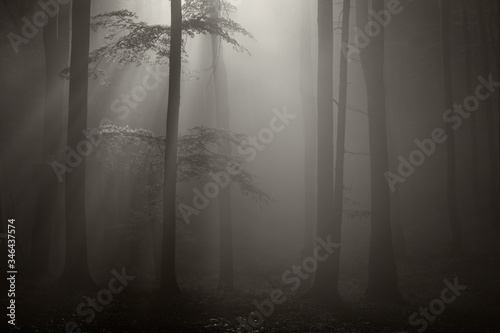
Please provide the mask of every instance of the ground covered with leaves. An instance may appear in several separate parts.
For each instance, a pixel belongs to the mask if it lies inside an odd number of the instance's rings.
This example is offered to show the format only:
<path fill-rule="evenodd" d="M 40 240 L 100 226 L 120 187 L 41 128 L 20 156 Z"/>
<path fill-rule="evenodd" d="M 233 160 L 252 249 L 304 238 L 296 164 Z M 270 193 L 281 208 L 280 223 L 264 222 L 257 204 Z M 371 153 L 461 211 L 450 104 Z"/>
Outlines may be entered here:
<path fill-rule="evenodd" d="M 85 291 L 69 293 L 59 289 L 56 278 L 35 282 L 27 282 L 20 273 L 16 286 L 16 319 L 19 327 L 10 331 L 26 333 L 37 332 L 66 332 L 65 325 L 73 320 L 78 326 L 73 332 L 105 333 L 218 332 L 249 332 L 238 322 L 237 317 L 247 318 L 252 311 L 258 311 L 254 302 L 261 303 L 270 297 L 274 289 L 283 290 L 286 299 L 282 304 L 276 305 L 272 314 L 265 316 L 262 324 L 252 328 L 254 332 L 316 332 L 363 333 L 386 332 L 390 333 L 437 332 L 500 333 L 500 247 L 498 243 L 500 236 L 500 226 L 477 221 L 463 231 L 468 236 L 464 242 L 465 255 L 461 258 L 454 258 L 438 248 L 444 248 L 442 238 L 430 239 L 428 243 L 437 245 L 431 246 L 408 241 L 409 255 L 405 260 L 398 263 L 398 278 L 400 292 L 406 303 L 369 302 L 365 297 L 368 278 L 366 255 L 359 255 L 365 259 L 356 259 L 350 251 L 347 237 L 340 271 L 339 290 L 345 303 L 343 308 L 329 308 L 310 299 L 296 296 L 281 279 L 282 273 L 291 267 L 278 262 L 271 271 L 263 270 L 245 263 L 235 262 L 235 293 L 219 293 L 215 291 L 218 283 L 216 267 L 210 271 L 199 263 L 187 266 L 188 261 L 179 261 L 177 275 L 183 294 L 178 300 L 166 299 L 159 296 L 158 287 L 144 269 L 135 271 L 132 266 L 127 269 L 127 274 L 137 276 L 120 292 L 113 294 L 112 301 L 102 307 L 88 323 L 83 320 L 90 318 L 88 311 L 91 307 L 87 305 L 78 311 L 79 304 L 87 304 L 89 298 L 96 298 L 101 290 L 109 288 L 109 282 L 113 277 L 112 272 L 105 270 L 100 279 L 94 271 L 95 286 Z M 436 299 L 441 299 L 448 282 L 453 284 L 456 280 L 458 285 L 467 286 L 455 297 L 449 292 L 444 296 L 454 299 L 437 315 L 431 315 L 424 330 L 422 323 L 412 325 L 410 318 L 422 308 L 428 308 Z M 2 295 L 2 307 L 6 305 L 6 297 Z M 364 230 L 363 222 L 359 222 L 360 230 Z M 415 315 L 414 319 L 423 319 L 422 315 Z"/>
<path fill-rule="evenodd" d="M 433 299 L 439 298 L 444 287 L 442 276 L 449 276 L 448 280 L 453 282 L 454 277 L 459 277 L 459 283 L 467 285 L 467 289 L 438 316 L 430 323 L 424 332 L 500 332 L 500 305 L 495 303 L 499 291 L 491 279 L 491 268 L 498 264 L 498 255 L 485 255 L 479 248 L 474 250 L 461 261 L 451 261 L 444 257 L 433 256 L 423 260 L 412 260 L 400 265 L 400 289 L 408 304 L 375 303 L 363 299 L 364 286 L 354 279 L 346 281 L 344 275 L 341 280 L 341 292 L 346 302 L 344 309 L 333 309 L 320 305 L 310 299 L 301 298 L 295 299 L 292 294 L 287 294 L 287 300 L 275 309 L 254 332 L 417 332 L 421 326 L 411 326 L 408 318 L 422 306 L 427 308 Z M 20 282 L 17 295 L 18 303 L 18 332 L 65 332 L 65 324 L 70 321 L 77 322 L 82 332 L 118 332 L 123 333 L 152 332 L 247 332 L 237 321 L 237 317 L 247 318 L 250 312 L 257 311 L 253 301 L 261 302 L 270 296 L 272 287 L 262 289 L 259 280 L 244 279 L 244 287 L 232 294 L 211 293 L 195 288 L 194 275 L 189 285 L 183 284 L 184 296 L 176 301 L 159 298 L 157 292 L 138 283 L 133 283 L 114 297 L 90 323 L 82 322 L 83 317 L 77 314 L 77 306 L 89 297 L 94 297 L 104 285 L 90 291 L 71 296 L 60 291 L 57 287 L 48 285 L 43 288 L 38 285 Z M 206 277 L 198 276 L 198 281 L 201 285 Z M 253 288 L 259 292 L 250 292 Z"/>

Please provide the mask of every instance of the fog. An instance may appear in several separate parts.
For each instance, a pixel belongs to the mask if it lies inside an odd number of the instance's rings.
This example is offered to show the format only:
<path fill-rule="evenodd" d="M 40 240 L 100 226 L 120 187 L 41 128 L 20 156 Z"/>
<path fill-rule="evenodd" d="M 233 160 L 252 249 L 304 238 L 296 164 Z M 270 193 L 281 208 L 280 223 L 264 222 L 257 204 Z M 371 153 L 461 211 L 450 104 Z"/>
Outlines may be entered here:
<path fill-rule="evenodd" d="M 175 17 L 169 0 L 82 1 L 81 6 L 58 0 L 58 16 L 43 10 L 45 1 L 1 0 L 2 40 L 0 47 L 0 138 L 2 253 L 8 253 L 10 228 L 15 224 L 15 261 L 17 296 L 14 326 L 48 332 L 73 332 L 70 320 L 89 332 L 192 332 L 197 331 L 332 332 L 342 326 L 353 332 L 439 331 L 444 332 L 495 332 L 499 278 L 498 96 L 498 1 L 381 1 L 274 0 L 182 1 L 182 44 L 179 83 L 173 77 Z M 134 276 L 109 306 L 88 321 L 75 307 L 102 289 L 122 269 Z M 437 322 L 417 312 L 435 298 L 455 279 L 468 287 L 439 313 L 430 306 Z M 268 297 L 274 302 L 269 316 L 262 308 L 252 324 L 252 311 Z M 80 52 L 88 30 L 90 58 Z M 166 122 L 175 118 L 176 93 L 181 96 L 176 124 Z M 273 291 L 287 296 L 285 304 L 273 300 Z M 50 20 L 37 26 L 36 14 L 42 12 Z M 179 139 L 174 144 L 166 128 L 178 130 Z M 287 273 L 298 275 L 296 289 L 285 277 Z M 316 257 L 319 246 L 328 253 L 324 263 Z M 51 298 L 52 314 L 44 310 L 43 300 Z M 350 6 L 349 27 L 344 27 L 346 4 Z M 89 65 L 88 83 L 84 72 L 78 62 Z M 83 9 L 91 2 L 90 24 Z M 178 169 L 163 168 L 173 158 Z M 87 156 L 77 149 L 85 139 Z M 331 46 L 334 50 L 325 63 L 321 61 Z M 342 42 L 342 32 L 347 29 L 348 45 Z M 1 267 L 9 272 L 6 254 Z M 340 171 L 343 185 L 333 181 Z M 339 131 L 345 118 L 345 138 Z M 346 140 L 339 155 L 338 140 Z M 241 170 L 233 175 L 229 170 L 237 165 Z M 304 264 L 314 257 L 313 269 Z M 333 253 L 326 244 L 336 243 Z"/>

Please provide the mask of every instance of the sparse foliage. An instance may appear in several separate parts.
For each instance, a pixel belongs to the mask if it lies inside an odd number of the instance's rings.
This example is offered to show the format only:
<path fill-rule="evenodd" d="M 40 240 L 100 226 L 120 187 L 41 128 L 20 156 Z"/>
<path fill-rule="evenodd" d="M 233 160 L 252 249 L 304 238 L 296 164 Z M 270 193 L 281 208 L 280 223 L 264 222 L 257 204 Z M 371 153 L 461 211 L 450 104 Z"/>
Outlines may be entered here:
<path fill-rule="evenodd" d="M 92 133 L 100 135 L 102 140 L 93 153 L 105 166 L 113 170 L 138 174 L 148 174 L 154 177 L 154 185 L 146 187 L 145 191 L 153 193 L 160 193 L 163 182 L 163 165 L 165 149 L 165 139 L 161 136 L 156 136 L 150 131 L 143 129 L 135 129 L 113 125 L 106 125 L 96 129 L 92 129 Z M 188 134 L 179 135 L 178 176 L 178 182 L 186 182 L 193 180 L 204 182 L 214 181 L 210 178 L 210 173 L 226 172 L 226 166 L 230 164 L 241 164 L 240 156 L 234 155 L 227 156 L 217 153 L 217 147 L 221 145 L 246 146 L 246 136 L 229 131 L 201 126 L 190 129 Z M 257 203 L 266 205 L 272 203 L 273 199 L 260 188 L 254 176 L 243 169 L 239 174 L 231 176 L 231 181 L 238 185 L 243 195 L 248 196 Z M 161 215 L 161 210 L 157 207 L 161 203 L 161 199 L 150 203 L 147 214 Z"/>
<path fill-rule="evenodd" d="M 103 29 L 109 32 L 105 37 L 105 43 L 91 52 L 89 74 L 94 78 L 102 79 L 104 72 L 98 68 L 103 60 L 119 63 L 119 65 L 134 64 L 138 66 L 144 64 L 164 64 L 168 62 L 170 51 L 170 25 L 150 25 L 144 22 L 140 22 L 135 14 L 127 10 L 120 10 L 97 15 L 92 18 L 91 28 L 95 31 Z M 222 15 L 216 17 L 210 14 L 213 9 L 212 0 L 186 0 L 182 8 L 182 26 L 183 36 L 182 49 L 183 57 L 187 56 L 184 47 L 188 37 L 193 37 L 198 34 L 206 34 L 219 36 L 225 42 L 239 52 L 250 52 L 233 37 L 236 34 L 250 38 L 254 37 L 239 24 L 229 18 L 229 14 L 236 9 L 227 2 L 222 1 Z"/>

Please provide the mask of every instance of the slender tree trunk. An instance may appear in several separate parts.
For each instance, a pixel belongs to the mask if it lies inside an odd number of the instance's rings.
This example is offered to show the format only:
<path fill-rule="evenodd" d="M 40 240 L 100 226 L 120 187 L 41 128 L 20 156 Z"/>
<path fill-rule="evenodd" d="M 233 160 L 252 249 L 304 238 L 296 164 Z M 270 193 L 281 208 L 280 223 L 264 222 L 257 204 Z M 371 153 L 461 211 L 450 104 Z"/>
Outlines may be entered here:
<path fill-rule="evenodd" d="M 369 279 L 366 294 L 367 298 L 374 300 L 380 300 L 384 299 L 400 301 L 401 297 L 399 292 L 397 278 L 397 270 L 395 262 L 393 240 L 391 226 L 390 201 L 390 191 L 384 175 L 389 166 L 388 153 L 386 107 L 384 77 L 385 41 L 385 34 L 384 27 L 380 27 L 381 31 L 379 35 L 371 39 L 370 43 L 366 48 L 362 49 L 360 54 L 366 85 L 368 109 L 370 156 L 371 192 L 371 229 L 369 263 Z M 358 23 L 363 29 L 368 21 L 368 3 L 362 0 L 357 2 Z M 373 11 L 378 13 L 384 9 L 384 0 L 373 0 Z"/>
<path fill-rule="evenodd" d="M 316 209 L 315 205 L 316 201 L 316 163 L 315 159 L 317 152 L 316 131 L 315 124 L 317 124 L 317 115 L 313 84 L 313 66 L 311 40 L 310 3 L 307 1 L 301 1 L 301 19 L 300 56 L 301 60 L 300 69 L 300 89 L 304 123 L 303 127 L 304 139 L 304 196 L 305 200 L 304 205 L 304 238 L 302 252 L 302 259 L 313 256 L 314 244 L 314 236 L 316 220 Z M 308 279 L 303 281 L 298 292 L 299 294 L 303 294 L 309 290 L 313 283 L 313 279 Z"/>
<path fill-rule="evenodd" d="M 129 193 L 126 204 L 126 211 L 129 215 L 132 212 L 137 212 L 142 210 L 144 206 L 143 196 L 140 189 L 143 186 L 144 176 L 131 173 L 127 175 L 127 192 Z M 130 254 L 129 259 L 131 269 L 135 269 L 138 271 L 144 271 L 143 268 L 146 265 L 143 258 L 144 254 L 143 251 L 145 244 L 145 240 L 140 237 L 127 237 L 126 244 Z M 128 147 L 131 154 L 135 153 L 137 151 L 137 147 Z M 136 125 L 140 128 L 144 128 L 140 122 Z M 142 225 L 137 228 L 143 228 Z"/>
<path fill-rule="evenodd" d="M 344 172 L 345 150 L 346 109 L 347 105 L 347 94 L 348 84 L 347 80 L 348 70 L 348 52 L 343 52 L 343 47 L 349 44 L 349 39 L 350 7 L 351 0 L 343 0 L 343 7 L 342 32 L 341 42 L 340 59 L 339 94 L 339 99 L 337 123 L 336 157 L 335 164 L 334 202 L 333 206 L 334 210 L 333 220 L 336 236 L 334 242 L 341 244 L 341 233 L 343 212 L 344 186 Z M 339 266 L 340 248 L 334 254 L 337 267 Z M 338 270 L 335 282 L 338 286 Z"/>
<path fill-rule="evenodd" d="M 161 256 L 160 249 L 161 235 L 160 231 L 161 223 L 157 215 L 155 215 L 154 209 L 156 202 L 160 200 L 161 196 L 159 191 L 149 192 L 148 198 L 148 202 L 150 215 L 149 214 L 151 232 L 151 236 L 153 252 L 153 256 L 155 271 L 155 276 L 158 281 L 160 276 L 161 270 Z M 148 186 L 154 189 L 156 184 L 156 178 L 151 169 L 151 173 L 148 176 Z"/>
<path fill-rule="evenodd" d="M 449 219 L 452 237 L 452 255 L 458 257 L 462 257 L 461 227 L 458 214 L 456 180 L 456 169 L 455 134 L 451 124 L 446 124 L 447 146 L 447 200 Z M 441 10 L 441 26 L 442 48 L 442 58 L 445 106 L 446 109 L 453 107 L 453 90 L 451 72 L 450 27 L 450 8 L 448 0 L 441 0 L 440 4 Z"/>
<path fill-rule="evenodd" d="M 406 240 L 402 226 L 401 215 L 399 191 L 397 188 L 395 191 L 390 193 L 390 207 L 392 235 L 393 240 L 395 257 L 397 262 L 402 262 L 406 261 L 408 255 L 406 247 Z M 397 166 L 395 162 L 397 157 L 394 152 L 395 148 L 393 142 L 393 135 L 391 134 L 392 130 L 389 128 L 387 137 L 388 137 L 389 162 L 390 168 L 389 170 L 396 170 Z M 390 128 L 392 128 L 390 119 L 388 123 Z M 387 116 L 390 118 L 390 115 Z"/>
<path fill-rule="evenodd" d="M 405 262 L 407 258 L 406 240 L 402 226 L 401 215 L 399 188 L 398 188 L 390 193 L 390 208 L 392 233 L 392 237 L 394 245 L 394 249 L 395 257 L 397 262 Z M 394 118 L 398 119 L 399 117 L 397 112 L 395 117 L 389 111 L 387 114 L 388 122 L 387 120 L 388 127 L 387 134 L 389 162 L 390 170 L 397 170 L 397 147 L 395 141 L 398 135 L 394 135 L 395 130 L 398 126 L 398 123 L 394 121 Z M 397 108 L 398 110 L 402 109 L 398 102 Z"/>
<path fill-rule="evenodd" d="M 470 134 L 471 154 L 472 166 L 471 164 L 472 191 L 471 195 L 472 195 L 476 211 L 480 213 L 479 187 L 478 150 L 477 114 L 473 111 L 470 115 Z M 466 1 L 462 1 L 463 34 L 465 49 L 465 79 L 466 91 L 468 94 L 472 93 L 472 56 L 471 43 L 469 31 L 469 21 Z"/>
<path fill-rule="evenodd" d="M 64 82 L 58 73 L 67 66 L 69 57 L 69 18 L 70 13 L 69 5 L 59 6 L 59 12 L 57 16 L 50 19 L 43 32 L 43 37 L 45 49 L 45 110 L 43 120 L 42 158 L 56 154 L 60 147 L 63 129 L 62 119 L 64 112 Z M 58 180 L 50 164 L 45 163 L 40 166 L 40 178 L 37 208 L 37 219 L 34 226 L 32 250 L 28 259 L 26 272 L 29 278 L 36 279 L 49 274 L 49 264 L 50 234 L 52 223 L 58 216 L 59 204 L 62 200 L 62 185 Z"/>
<path fill-rule="evenodd" d="M 182 38 L 181 24 L 182 22 L 182 7 L 181 0 L 171 0 L 171 40 L 170 50 L 168 103 L 165 148 L 163 202 L 163 232 L 162 255 L 162 267 L 160 289 L 163 296 L 177 296 L 180 292 L 176 277 L 176 263 L 175 259 L 176 247 L 176 201 L 177 167 L 178 131 L 180 103 L 181 56 Z"/>
<path fill-rule="evenodd" d="M 330 240 L 334 243 L 340 243 L 340 233 L 339 224 L 333 219 L 334 213 L 333 207 L 334 197 L 334 190 L 333 186 L 334 176 L 334 168 L 333 123 L 334 119 L 333 110 L 333 0 L 318 0 L 318 93 L 317 97 L 318 115 L 318 154 L 317 175 L 318 189 L 317 216 L 318 220 L 317 233 L 318 237 L 324 241 Z M 339 260 L 339 249 L 337 248 L 325 261 L 319 262 L 314 286 L 310 291 L 310 295 L 321 302 L 335 306 L 341 304 L 341 300 L 338 290 Z"/>
<path fill-rule="evenodd" d="M 488 10 L 490 11 L 485 13 L 491 16 L 489 27 L 488 40 L 488 44 L 490 45 L 493 58 L 494 59 L 498 59 L 499 55 L 499 49 L 500 45 L 497 44 L 499 43 L 495 43 L 495 30 L 497 27 L 497 18 L 498 14 L 496 12 L 496 7 L 497 1 L 493 1 L 491 5 L 491 10 Z"/>
<path fill-rule="evenodd" d="M 90 24 L 91 0 L 73 1 L 72 23 L 71 68 L 70 80 L 67 147 L 75 152 L 85 151 L 86 147 L 82 148 L 82 142 L 87 141 L 83 131 L 87 128 L 88 65 L 89 61 Z M 86 288 L 93 285 L 88 266 L 87 253 L 87 233 L 86 226 L 85 193 L 86 165 L 85 156 L 81 156 L 81 162 L 69 172 L 66 173 L 65 186 L 66 249 L 66 260 L 61 282 L 66 287 L 72 289 Z"/>
<path fill-rule="evenodd" d="M 490 201 L 491 219 L 497 221 L 494 217 L 498 215 L 499 188 L 498 185 L 498 154 L 495 145 L 495 123 L 493 113 L 493 98 L 491 97 L 484 101 L 484 109 L 486 113 L 487 122 L 488 153 L 490 165 L 489 199 Z M 484 5 L 482 1 L 476 1 L 480 37 L 482 53 L 482 67 L 481 74 L 486 78 L 492 74 L 490 66 L 490 57 L 488 45 L 488 34 L 486 26 L 484 11 Z"/>
<path fill-rule="evenodd" d="M 218 198 L 219 228 L 219 254 L 220 258 L 219 267 L 219 278 L 218 291 L 223 291 L 233 292 L 233 243 L 231 211 L 231 182 L 226 188 L 221 188 Z M 214 80 L 216 118 L 216 127 L 222 129 L 229 130 L 230 124 L 230 112 L 227 93 L 227 79 L 226 66 L 224 61 L 220 37 L 212 35 L 213 76 Z M 218 148 L 218 153 L 227 156 L 231 154 L 231 145 L 223 145 Z M 217 19 L 220 15 L 220 0 L 214 0 L 214 15 Z"/>

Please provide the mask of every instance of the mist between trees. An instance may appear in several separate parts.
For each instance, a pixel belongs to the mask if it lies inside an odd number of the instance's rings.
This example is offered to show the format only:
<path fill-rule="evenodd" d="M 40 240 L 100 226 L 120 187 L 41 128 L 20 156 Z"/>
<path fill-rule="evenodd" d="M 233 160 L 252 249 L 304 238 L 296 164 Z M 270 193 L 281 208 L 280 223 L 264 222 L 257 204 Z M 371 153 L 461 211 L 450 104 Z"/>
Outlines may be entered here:
<path fill-rule="evenodd" d="M 334 332 L 495 332 L 499 326 L 497 313 L 500 300 L 499 147 L 499 1 L 492 0 L 73 0 L 0 0 L 0 216 L 0 236 L 7 234 L 9 220 L 15 221 L 15 246 L 2 237 L 0 252 L 11 255 L 0 263 L 5 273 L 9 264 L 18 270 L 8 276 L 15 290 L 3 307 L 11 317 L 8 329 L 47 332 Z"/>

